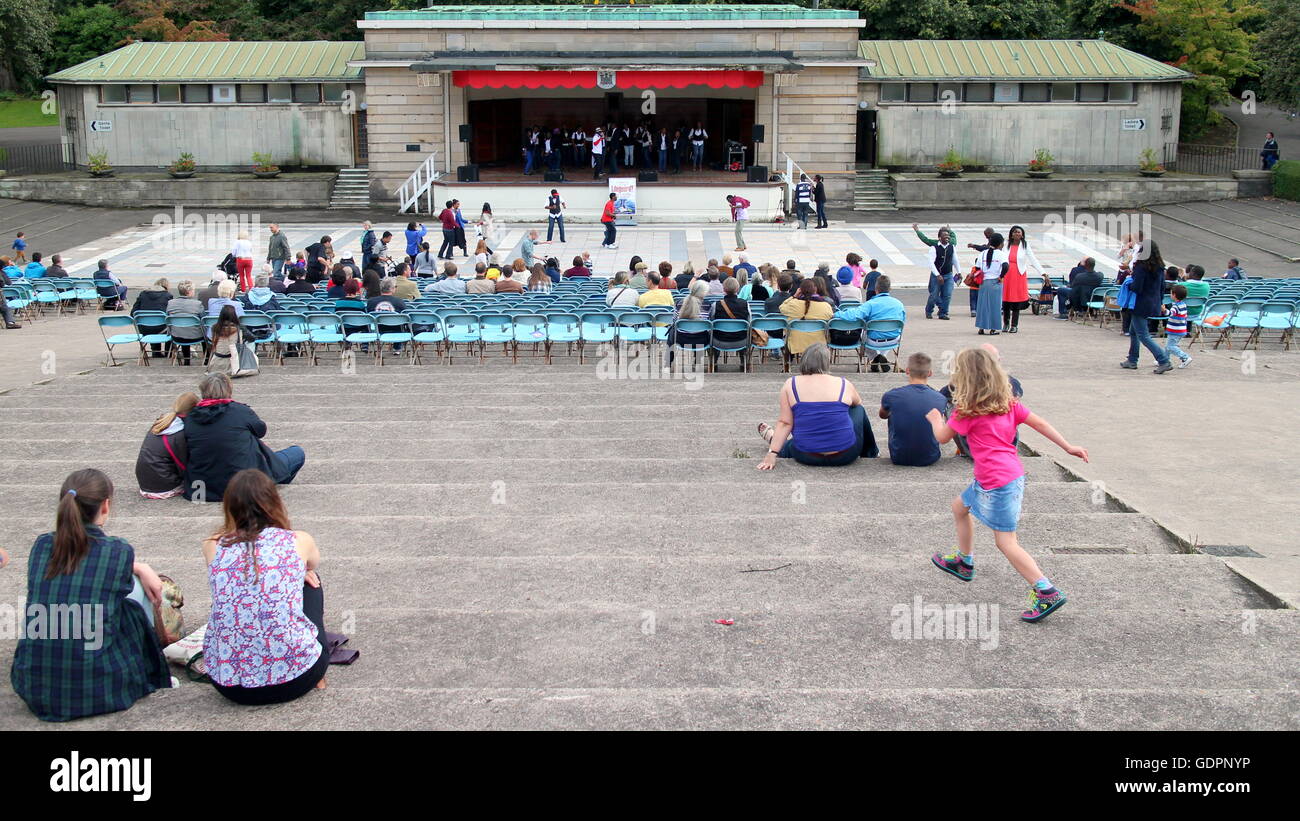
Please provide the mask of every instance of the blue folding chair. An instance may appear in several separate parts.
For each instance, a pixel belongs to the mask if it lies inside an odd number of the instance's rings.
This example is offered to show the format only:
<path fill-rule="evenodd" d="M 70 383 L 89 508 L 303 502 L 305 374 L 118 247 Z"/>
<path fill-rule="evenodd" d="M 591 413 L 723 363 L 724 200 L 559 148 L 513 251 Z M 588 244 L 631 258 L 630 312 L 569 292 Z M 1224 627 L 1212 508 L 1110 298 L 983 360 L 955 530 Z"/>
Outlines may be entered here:
<path fill-rule="evenodd" d="M 581 320 L 579 315 L 573 312 L 548 310 L 545 315 L 547 340 L 546 351 L 548 362 L 553 361 L 553 348 L 556 343 L 563 343 L 566 347 L 566 355 L 571 355 L 573 346 L 577 343 L 581 355 Z"/>
<path fill-rule="evenodd" d="M 312 312 L 307 314 L 306 319 L 309 338 L 309 354 L 311 365 L 316 366 L 319 362 L 319 350 L 323 347 L 327 349 L 331 345 L 337 345 L 340 353 L 340 359 L 345 341 L 345 336 L 341 318 L 336 314 L 324 312 Z"/>
<path fill-rule="evenodd" d="M 748 372 L 751 340 L 749 319 L 714 319 L 710 324 L 710 340 L 708 346 L 711 372 L 716 372 L 719 358 L 731 353 L 737 353 L 741 360 L 742 372 Z"/>
<path fill-rule="evenodd" d="M 616 317 L 612 311 L 600 311 L 586 312 L 581 315 L 579 350 L 580 363 L 585 362 L 585 350 L 588 343 L 601 344 L 614 344 L 617 337 Z"/>
<path fill-rule="evenodd" d="M 511 356 L 511 348 L 514 338 L 513 317 L 498 308 L 492 313 L 485 313 L 479 314 L 480 339 L 484 349 L 487 344 L 502 344 L 504 356 Z"/>
<path fill-rule="evenodd" d="M 140 337 L 134 318 L 128 315 L 121 316 L 107 316 L 98 318 L 98 324 L 105 342 L 108 353 L 105 363 L 107 367 L 114 367 L 118 365 L 113 352 L 113 348 L 118 345 L 139 345 Z"/>
<path fill-rule="evenodd" d="M 673 335 L 673 341 L 674 357 L 678 351 L 683 352 L 691 351 L 691 362 L 693 369 L 699 353 L 708 351 L 712 333 L 712 322 L 705 319 L 683 319 L 679 318 L 674 322 Z M 704 335 L 704 342 L 693 342 L 688 345 L 682 343 L 682 335 Z"/>
<path fill-rule="evenodd" d="M 898 363 L 905 324 L 903 320 L 878 319 L 866 321 L 863 344 L 866 349 L 873 352 L 877 356 L 884 356 L 891 352 L 895 355 L 891 364 L 892 371 L 896 372 L 900 370 Z"/>
<path fill-rule="evenodd" d="M 188 361 L 191 357 L 190 349 L 199 345 L 201 352 L 206 344 L 202 319 L 196 315 L 169 315 L 166 329 L 172 343 L 170 357 L 174 365 L 179 365 L 181 360 L 179 354 L 183 349 L 187 355 L 183 358 Z"/>
<path fill-rule="evenodd" d="M 406 345 L 406 355 L 410 365 L 415 365 L 414 350 L 414 334 L 409 316 L 403 313 L 391 312 L 377 312 L 372 315 L 378 336 L 378 360 L 381 367 L 384 363 L 384 345 L 391 346 L 395 355 L 402 354 L 396 347 Z"/>
<path fill-rule="evenodd" d="M 783 370 L 788 371 L 789 367 L 788 361 L 783 354 L 786 342 L 784 336 L 787 329 L 787 320 L 783 317 L 762 317 L 751 320 L 751 339 L 754 331 L 762 331 L 768 336 L 765 344 L 760 344 L 756 341 L 751 342 L 753 349 L 760 353 L 760 362 L 765 362 L 769 353 L 782 353 Z"/>
<path fill-rule="evenodd" d="M 472 350 L 477 346 L 480 352 L 480 363 L 485 361 L 478 317 L 474 314 L 465 312 L 466 311 L 452 311 L 443 317 L 443 323 L 446 331 L 445 360 L 448 365 L 452 364 L 455 344 L 464 344 Z"/>
<path fill-rule="evenodd" d="M 538 313 L 522 313 L 515 316 L 513 320 L 513 361 L 518 363 L 518 351 L 520 345 L 532 345 L 534 358 L 541 348 L 545 364 L 551 364 L 547 334 L 547 317 Z"/>
<path fill-rule="evenodd" d="M 1213 346 L 1217 349 L 1219 343 L 1226 340 L 1228 348 L 1232 349 L 1232 336 L 1234 331 L 1239 329 L 1247 331 L 1247 338 L 1243 346 L 1244 350 L 1257 333 L 1262 310 L 1265 302 L 1259 299 L 1243 299 L 1237 303 L 1236 309 L 1226 325 L 1224 332 Z"/>
<path fill-rule="evenodd" d="M 310 343 L 310 329 L 304 314 L 291 311 L 277 311 L 270 314 L 275 325 L 276 353 L 279 364 L 283 366 L 286 355 L 301 356 Z M 292 346 L 300 346 L 292 350 L 288 350 Z"/>
<path fill-rule="evenodd" d="M 442 346 L 446 339 L 441 317 L 435 312 L 431 310 L 408 310 L 407 315 L 410 320 L 413 334 L 412 345 L 412 355 L 416 364 L 422 364 L 421 354 L 425 345 L 431 344 L 435 345 L 435 353 L 441 355 Z"/>
<path fill-rule="evenodd" d="M 363 353 L 367 353 L 373 358 L 378 359 L 379 335 L 373 317 L 368 314 L 362 313 L 345 312 L 338 315 L 341 322 L 346 346 L 349 351 L 353 350 L 354 346 L 364 346 Z M 369 350 L 369 345 L 374 345 L 376 350 Z"/>
<path fill-rule="evenodd" d="M 164 311 L 138 311 L 133 316 L 137 330 L 140 334 L 141 364 L 145 366 L 150 366 L 148 346 L 159 346 L 155 353 L 169 354 L 171 338 L 167 331 L 169 318 Z"/>
<path fill-rule="evenodd" d="M 856 371 L 862 374 L 865 358 L 865 351 L 864 340 L 865 334 L 863 321 L 839 318 L 834 318 L 829 321 L 827 346 L 832 352 L 832 364 L 836 361 L 841 351 L 854 351 L 857 356 Z M 839 338 L 853 341 L 836 342 L 838 331 L 840 335 Z"/>

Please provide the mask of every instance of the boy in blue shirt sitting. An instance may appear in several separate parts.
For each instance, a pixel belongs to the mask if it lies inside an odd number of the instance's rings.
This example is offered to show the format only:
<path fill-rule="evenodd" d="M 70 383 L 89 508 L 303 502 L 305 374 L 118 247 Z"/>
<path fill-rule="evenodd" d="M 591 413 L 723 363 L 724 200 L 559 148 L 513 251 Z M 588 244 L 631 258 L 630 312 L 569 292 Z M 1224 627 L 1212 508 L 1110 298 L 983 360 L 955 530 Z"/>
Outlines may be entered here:
<path fill-rule="evenodd" d="M 932 374 L 932 359 L 926 354 L 918 352 L 910 355 L 907 363 L 908 385 L 889 390 L 882 396 L 879 418 L 888 420 L 888 436 L 891 461 L 896 465 L 921 467 L 932 465 L 941 458 L 941 450 L 926 415 L 932 408 L 944 413 L 948 402 L 939 392 L 928 386 L 927 380 Z"/>

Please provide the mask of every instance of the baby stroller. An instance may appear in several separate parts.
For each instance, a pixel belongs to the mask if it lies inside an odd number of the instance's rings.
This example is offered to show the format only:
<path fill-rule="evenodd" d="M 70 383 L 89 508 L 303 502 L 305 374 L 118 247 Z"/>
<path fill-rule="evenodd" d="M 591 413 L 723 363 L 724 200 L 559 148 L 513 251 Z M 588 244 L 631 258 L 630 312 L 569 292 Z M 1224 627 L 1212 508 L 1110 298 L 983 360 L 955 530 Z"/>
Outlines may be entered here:
<path fill-rule="evenodd" d="M 224 271 L 229 279 L 238 281 L 238 275 L 235 258 L 232 254 L 228 253 L 219 264 L 217 268 Z"/>

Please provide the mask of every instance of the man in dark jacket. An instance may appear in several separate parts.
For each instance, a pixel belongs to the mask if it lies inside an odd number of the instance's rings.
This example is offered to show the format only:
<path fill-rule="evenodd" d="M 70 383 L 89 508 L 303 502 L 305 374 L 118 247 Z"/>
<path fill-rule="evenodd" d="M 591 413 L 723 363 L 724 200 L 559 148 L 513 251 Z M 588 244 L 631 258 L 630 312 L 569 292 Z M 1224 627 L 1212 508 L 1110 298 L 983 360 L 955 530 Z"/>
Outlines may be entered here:
<path fill-rule="evenodd" d="M 133 317 L 137 317 L 140 312 L 145 311 L 166 312 L 168 303 L 172 298 L 169 281 L 165 278 L 160 278 L 149 288 L 139 292 L 130 312 Z M 160 334 L 166 331 L 165 319 L 161 324 L 142 324 L 137 318 L 137 325 L 141 334 Z M 151 343 L 153 357 L 158 358 L 165 356 L 163 343 Z"/>
<path fill-rule="evenodd" d="M 1057 313 L 1056 318 L 1062 320 L 1068 320 L 1070 311 L 1081 313 L 1086 310 L 1086 306 L 1092 297 L 1093 290 L 1102 284 L 1102 275 L 1095 271 L 1095 258 L 1087 257 L 1071 270 L 1068 280 L 1069 284 L 1056 290 Z"/>
<path fill-rule="evenodd" d="M 204 376 L 199 385 L 201 400 L 185 419 L 184 430 L 188 451 L 184 492 L 185 499 L 219 503 L 230 479 L 241 470 L 251 468 L 261 470 L 280 484 L 290 484 L 305 462 L 305 454 L 301 447 L 293 446 L 274 452 L 261 441 L 268 427 L 249 406 L 232 400 L 232 385 L 229 377 L 221 372 Z"/>
<path fill-rule="evenodd" d="M 1173 369 L 1163 348 L 1152 340 L 1148 318 L 1159 317 L 1162 307 L 1165 266 L 1157 245 L 1153 240 L 1143 238 L 1133 264 L 1130 279 L 1130 289 L 1136 298 L 1129 327 L 1130 333 L 1130 344 L 1128 357 L 1120 366 L 1126 369 L 1138 369 L 1139 345 L 1144 345 L 1159 363 L 1153 372 L 1161 375 Z"/>

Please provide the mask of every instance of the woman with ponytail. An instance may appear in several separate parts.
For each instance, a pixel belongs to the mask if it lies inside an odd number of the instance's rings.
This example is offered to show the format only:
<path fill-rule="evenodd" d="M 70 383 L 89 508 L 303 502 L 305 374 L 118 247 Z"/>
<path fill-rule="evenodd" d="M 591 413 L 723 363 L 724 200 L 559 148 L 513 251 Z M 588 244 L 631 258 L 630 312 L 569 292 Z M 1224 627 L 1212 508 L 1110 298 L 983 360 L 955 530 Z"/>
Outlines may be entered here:
<path fill-rule="evenodd" d="M 1004 239 L 1001 234 L 995 233 L 990 236 L 987 249 L 980 253 L 977 259 L 978 276 L 981 280 L 978 294 L 976 325 L 980 334 L 998 335 L 1002 326 L 1003 292 L 1003 279 L 1009 268 L 1007 253 L 1003 247 Z"/>
<path fill-rule="evenodd" d="M 245 469 L 232 476 L 222 498 L 224 521 L 220 530 L 203 543 L 203 553 L 208 567 L 212 599 L 211 614 L 204 639 L 204 656 L 209 674 L 217 691 L 236 703 L 254 705 L 289 702 L 314 689 L 324 689 L 330 656 L 324 623 L 323 593 L 317 571 L 321 553 L 309 533 L 293 530 L 274 481 L 258 469 Z"/>
<path fill-rule="evenodd" d="M 135 469 L 140 495 L 146 499 L 157 500 L 175 497 L 183 493 L 185 466 L 188 454 L 184 431 L 184 417 L 199 403 L 199 398 L 194 392 L 186 392 L 178 396 L 173 405 L 172 410 L 159 416 L 146 434 L 138 455 Z"/>
<path fill-rule="evenodd" d="M 112 508 L 113 485 L 105 474 L 92 468 L 73 472 L 61 486 L 54 531 L 37 537 L 28 561 L 27 621 L 15 652 L 11 676 L 12 687 L 38 718 L 48 721 L 63 721 L 127 709 L 137 700 L 158 689 L 168 688 L 172 682 L 154 627 L 156 606 L 162 603 L 163 581 L 149 566 L 135 560 L 133 547 L 124 540 L 106 535 L 103 528 Z"/>

